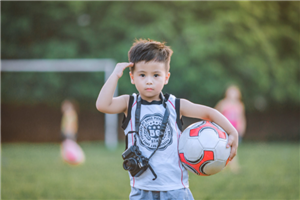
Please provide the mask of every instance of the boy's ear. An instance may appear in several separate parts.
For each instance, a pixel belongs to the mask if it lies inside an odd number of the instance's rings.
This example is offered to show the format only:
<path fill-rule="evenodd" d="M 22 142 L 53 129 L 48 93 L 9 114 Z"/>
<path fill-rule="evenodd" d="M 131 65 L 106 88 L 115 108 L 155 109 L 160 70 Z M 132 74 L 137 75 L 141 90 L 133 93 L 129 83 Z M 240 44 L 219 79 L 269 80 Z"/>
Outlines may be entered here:
<path fill-rule="evenodd" d="M 133 84 L 135 84 L 134 82 L 133 73 L 132 75 L 131 70 L 129 73 L 132 85 Z"/>
<path fill-rule="evenodd" d="M 169 73 L 171 72 L 168 72 L 165 78 L 165 85 L 168 84 L 169 79 L 171 74 Z"/>

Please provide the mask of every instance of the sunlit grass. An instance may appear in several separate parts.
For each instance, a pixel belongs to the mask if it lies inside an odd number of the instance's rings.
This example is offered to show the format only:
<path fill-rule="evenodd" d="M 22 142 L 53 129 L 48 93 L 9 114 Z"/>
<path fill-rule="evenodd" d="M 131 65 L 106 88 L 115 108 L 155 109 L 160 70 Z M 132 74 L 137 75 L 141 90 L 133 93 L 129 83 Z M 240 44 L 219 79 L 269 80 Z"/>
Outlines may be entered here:
<path fill-rule="evenodd" d="M 2 199 L 119 199 L 128 199 L 130 190 L 128 173 L 122 167 L 122 161 L 121 154 L 124 149 L 124 145 L 119 145 L 116 151 L 110 151 L 105 148 L 102 142 L 87 142 L 80 143 L 86 155 L 86 162 L 78 166 L 71 166 L 61 161 L 59 144 L 2 144 L 2 150 L 1 193 Z M 241 172 L 238 174 L 233 174 L 229 169 L 225 169 L 221 172 L 215 175 L 208 177 L 200 177 L 190 173 L 190 188 L 195 199 L 270 199 L 299 199 L 299 143 L 244 143 L 240 145 L 238 156 L 241 166 Z"/>

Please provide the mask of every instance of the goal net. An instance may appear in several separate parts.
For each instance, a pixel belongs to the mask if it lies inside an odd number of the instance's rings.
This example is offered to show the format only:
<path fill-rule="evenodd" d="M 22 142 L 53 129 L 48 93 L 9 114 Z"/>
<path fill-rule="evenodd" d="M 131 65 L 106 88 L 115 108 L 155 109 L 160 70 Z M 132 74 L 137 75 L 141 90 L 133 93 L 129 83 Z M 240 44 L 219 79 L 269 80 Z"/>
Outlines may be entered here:
<path fill-rule="evenodd" d="M 1 71 L 6 72 L 104 72 L 104 76 L 105 82 L 112 72 L 115 65 L 115 61 L 111 59 L 50 59 L 19 59 L 17 60 L 1 60 Z M 117 146 L 118 140 L 118 128 L 117 130 L 118 122 L 118 118 L 117 114 L 105 114 L 105 123 L 104 132 L 105 144 L 108 148 L 113 149 Z M 115 96 L 119 95 L 117 93 L 118 89 L 116 88 L 114 95 Z"/>

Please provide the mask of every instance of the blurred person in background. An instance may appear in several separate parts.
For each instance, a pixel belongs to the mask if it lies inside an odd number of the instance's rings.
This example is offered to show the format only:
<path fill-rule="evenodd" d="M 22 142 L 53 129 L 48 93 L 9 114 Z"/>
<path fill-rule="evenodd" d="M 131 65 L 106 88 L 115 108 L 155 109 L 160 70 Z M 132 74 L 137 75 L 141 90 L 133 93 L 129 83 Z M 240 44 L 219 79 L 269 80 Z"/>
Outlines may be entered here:
<path fill-rule="evenodd" d="M 74 103 L 70 100 L 67 99 L 62 102 L 61 109 L 62 113 L 61 130 L 62 135 L 64 139 L 70 139 L 74 141 L 76 141 L 78 129 L 78 117 L 77 112 L 75 107 L 75 103 Z"/>
<path fill-rule="evenodd" d="M 67 99 L 63 101 L 61 106 L 62 114 L 61 128 L 61 132 L 63 139 L 63 141 L 61 145 L 61 154 L 64 161 L 70 164 L 76 165 L 84 162 L 85 158 L 84 154 L 82 150 L 76 141 L 78 132 L 78 117 L 77 113 L 76 108 L 77 107 L 75 102 Z"/>
<path fill-rule="evenodd" d="M 218 102 L 215 108 L 218 110 L 228 119 L 238 132 L 239 136 L 239 142 L 240 144 L 245 133 L 246 127 L 246 121 L 244 104 L 243 103 L 240 89 L 235 85 L 230 85 L 226 90 L 224 98 Z M 237 156 L 228 164 L 228 165 L 231 170 L 235 173 L 239 173 L 240 169 L 240 167 Z"/>

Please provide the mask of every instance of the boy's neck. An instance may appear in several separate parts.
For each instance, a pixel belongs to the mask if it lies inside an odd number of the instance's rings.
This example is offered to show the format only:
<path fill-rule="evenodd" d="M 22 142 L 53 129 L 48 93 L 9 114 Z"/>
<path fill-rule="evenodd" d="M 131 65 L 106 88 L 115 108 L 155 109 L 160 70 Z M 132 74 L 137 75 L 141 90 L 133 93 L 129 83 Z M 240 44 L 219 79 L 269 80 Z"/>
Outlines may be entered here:
<path fill-rule="evenodd" d="M 154 101 L 161 101 L 162 99 L 160 95 L 162 94 L 161 92 L 159 95 L 151 98 L 145 98 L 141 96 L 141 99 L 148 102 L 149 103 L 153 102 Z"/>

